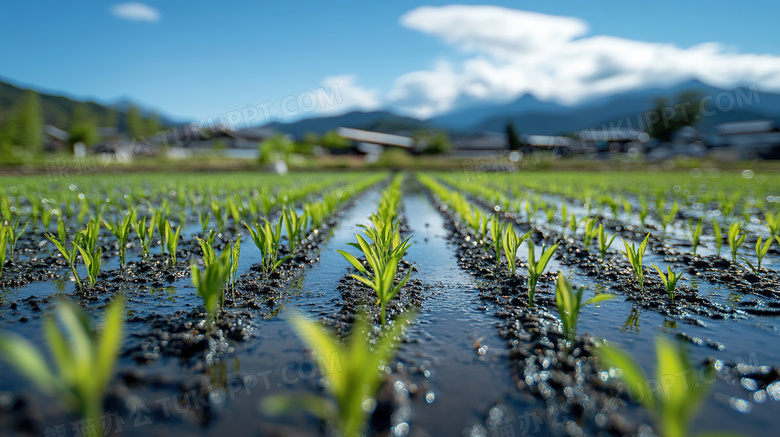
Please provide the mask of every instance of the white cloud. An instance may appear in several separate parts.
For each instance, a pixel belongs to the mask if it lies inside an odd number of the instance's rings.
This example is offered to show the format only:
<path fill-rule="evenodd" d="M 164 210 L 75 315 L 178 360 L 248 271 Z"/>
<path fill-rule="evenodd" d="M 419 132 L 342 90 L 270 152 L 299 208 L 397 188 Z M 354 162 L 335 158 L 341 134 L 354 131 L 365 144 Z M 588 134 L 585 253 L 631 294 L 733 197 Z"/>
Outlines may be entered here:
<path fill-rule="evenodd" d="M 129 2 L 115 5 L 111 7 L 111 12 L 117 17 L 133 21 L 141 21 L 156 22 L 160 20 L 161 16 L 157 10 L 146 4 L 138 2 Z"/>
<path fill-rule="evenodd" d="M 760 89 L 780 90 L 780 57 L 771 55 L 741 54 L 726 50 L 720 43 L 707 43 L 688 48 L 682 48 L 669 44 L 652 43 L 602 35 L 588 36 L 588 24 L 577 18 L 547 15 L 493 6 L 450 5 L 439 7 L 420 7 L 403 15 L 399 21 L 405 27 L 435 36 L 463 51 L 466 57 L 463 61 L 438 61 L 432 69 L 409 72 L 397 78 L 385 100 L 399 110 L 421 117 L 428 117 L 457 107 L 462 103 L 478 100 L 507 101 L 529 92 L 541 99 L 573 104 L 587 98 L 655 85 L 668 85 L 695 78 L 715 86 L 730 87 L 745 83 L 757 83 Z"/>
<path fill-rule="evenodd" d="M 382 105 L 382 100 L 378 90 L 365 88 L 356 84 L 357 79 L 355 75 L 339 75 L 324 78 L 322 82 L 322 88 L 319 94 L 321 98 L 316 112 L 320 115 L 340 114 L 353 110 L 362 110 L 369 111 L 379 109 Z"/>

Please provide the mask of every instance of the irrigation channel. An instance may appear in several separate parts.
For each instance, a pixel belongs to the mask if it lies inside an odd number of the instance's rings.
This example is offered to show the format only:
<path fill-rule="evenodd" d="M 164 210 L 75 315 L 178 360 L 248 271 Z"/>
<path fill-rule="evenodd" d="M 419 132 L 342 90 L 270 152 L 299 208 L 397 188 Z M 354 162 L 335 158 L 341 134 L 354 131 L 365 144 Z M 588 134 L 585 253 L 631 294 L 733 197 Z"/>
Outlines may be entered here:
<path fill-rule="evenodd" d="M 607 373 L 594 364 L 593 338 L 604 338 L 628 351 L 647 373 L 655 367 L 654 337 L 662 334 L 687 340 L 694 363 L 713 362 L 717 371 L 692 430 L 697 432 L 727 430 L 746 435 L 770 435 L 780 428 L 780 399 L 778 330 L 775 312 L 745 311 L 734 305 L 734 288 L 703 274 L 680 293 L 685 297 L 694 286 L 703 298 L 682 308 L 624 291 L 629 277 L 624 262 L 614 255 L 598 269 L 594 260 L 576 255 L 576 243 L 562 245 L 540 281 L 535 309 L 525 307 L 525 281 L 493 270 L 492 259 L 453 211 L 410 174 L 403 183 L 400 211 L 403 235 L 412 241 L 401 268 L 414 270 L 410 280 L 389 307 L 390 312 L 415 311 L 376 400 L 370 427 L 375 434 L 403 436 L 653 435 L 652 416 L 607 382 Z M 247 237 L 239 263 L 238 297 L 229 297 L 216 336 L 202 326 L 202 301 L 196 296 L 186 267 L 167 271 L 154 283 L 132 288 L 113 260 L 108 264 L 118 290 L 127 294 L 126 338 L 105 405 L 104 428 L 126 436 L 187 435 L 327 435 L 322 421 L 304 412 L 269 417 L 257 407 L 263 398 L 282 393 L 323 393 L 323 379 L 287 320 L 293 312 L 305 314 L 340 332 L 347 333 L 359 308 L 375 304 L 370 292 L 348 276 L 355 271 L 335 249 L 361 254 L 349 244 L 375 209 L 384 185 L 379 183 L 356 196 L 307 241 L 307 248 L 292 259 L 289 266 L 263 280 L 254 267 L 263 258 Z M 90 425 L 65 411 L 56 401 L 30 388 L 5 361 L 0 362 L 0 435 L 89 436 Z M 42 315 L 52 309 L 55 295 L 66 293 L 73 284 L 60 280 L 38 280 L 1 291 L 0 326 L 44 345 Z M 577 339 L 569 349 L 563 349 L 555 304 L 555 272 L 559 270 L 574 284 L 587 286 L 586 298 L 609 291 L 617 298 L 581 310 Z M 537 252 L 561 239 L 560 229 L 500 212 L 521 233 L 532 230 L 532 240 L 520 246 L 518 271 L 522 271 L 528 244 L 534 244 Z M 646 263 L 686 265 L 683 252 L 648 253 Z M 85 307 L 101 310 L 107 303 L 104 295 L 83 300 Z M 494 205 L 472 193 L 470 200 L 489 214 L 495 212 Z M 774 309 L 776 300 L 752 296 L 763 305 Z M 611 229 L 626 228 L 628 223 L 617 221 Z M 637 236 L 619 232 L 621 237 L 633 241 Z M 571 204 L 570 212 L 583 213 Z"/>

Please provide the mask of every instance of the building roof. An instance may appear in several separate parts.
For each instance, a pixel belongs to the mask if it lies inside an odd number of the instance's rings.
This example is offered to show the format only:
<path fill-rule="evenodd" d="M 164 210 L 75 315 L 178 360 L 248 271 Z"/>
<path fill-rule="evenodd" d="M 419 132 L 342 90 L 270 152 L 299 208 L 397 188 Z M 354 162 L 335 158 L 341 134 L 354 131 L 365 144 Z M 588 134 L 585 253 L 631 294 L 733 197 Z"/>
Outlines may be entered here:
<path fill-rule="evenodd" d="M 344 138 L 360 142 L 400 147 L 407 148 L 411 148 L 414 144 L 414 140 L 410 137 L 363 130 L 355 129 L 351 128 L 339 127 L 337 131 L 338 135 Z"/>
<path fill-rule="evenodd" d="M 527 135 L 523 137 L 525 143 L 531 146 L 540 147 L 568 147 L 572 144 L 570 138 L 559 136 L 533 135 Z"/>
<path fill-rule="evenodd" d="M 70 137 L 69 133 L 56 127 L 52 125 L 46 125 L 44 128 L 44 133 L 56 139 L 63 141 L 67 141 Z"/>
<path fill-rule="evenodd" d="M 721 124 L 715 127 L 716 135 L 729 135 L 748 134 L 770 132 L 777 132 L 778 129 L 774 122 L 770 120 L 752 120 L 754 121 L 749 121 L 726 123 Z"/>
<path fill-rule="evenodd" d="M 225 134 L 233 138 L 249 140 L 254 141 L 261 141 L 274 136 L 277 132 L 272 129 L 260 127 L 254 128 L 249 128 L 237 130 L 226 130 Z"/>
<path fill-rule="evenodd" d="M 584 141 L 639 141 L 644 132 L 628 129 L 607 129 L 605 130 L 584 130 L 579 132 L 580 139 Z"/>

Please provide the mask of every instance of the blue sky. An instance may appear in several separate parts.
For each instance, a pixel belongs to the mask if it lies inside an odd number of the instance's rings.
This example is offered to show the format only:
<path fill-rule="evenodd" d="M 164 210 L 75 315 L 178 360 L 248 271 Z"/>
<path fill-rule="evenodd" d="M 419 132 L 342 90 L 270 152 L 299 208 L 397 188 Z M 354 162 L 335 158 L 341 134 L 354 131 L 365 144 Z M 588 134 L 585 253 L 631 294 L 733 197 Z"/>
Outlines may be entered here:
<path fill-rule="evenodd" d="M 615 1 L 471 2 L 457 6 L 435 0 L 422 5 L 407 1 L 374 2 L 340 1 L 256 2 L 170 1 L 120 2 L 30 0 L 23 2 L 3 2 L 0 8 L 0 78 L 42 90 L 108 102 L 127 97 L 177 118 L 198 119 L 259 107 L 269 109 L 272 118 L 288 121 L 301 117 L 383 107 L 424 118 L 477 102 L 507 101 L 529 92 L 542 99 L 569 103 L 641 86 L 695 78 L 723 87 L 749 82 L 765 89 L 780 90 L 780 29 L 775 22 L 780 13 L 779 2 L 657 1 L 638 7 L 636 2 Z M 307 97 L 325 95 L 330 97 L 309 108 Z M 506 8 L 482 8 L 475 5 L 494 5 Z"/>

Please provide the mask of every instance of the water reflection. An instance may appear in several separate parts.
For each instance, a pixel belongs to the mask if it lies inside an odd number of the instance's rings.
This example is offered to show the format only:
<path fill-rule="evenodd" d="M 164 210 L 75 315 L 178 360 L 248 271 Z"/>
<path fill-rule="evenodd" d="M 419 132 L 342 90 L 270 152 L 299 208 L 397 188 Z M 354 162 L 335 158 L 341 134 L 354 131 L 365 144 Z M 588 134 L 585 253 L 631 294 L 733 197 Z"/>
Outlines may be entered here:
<path fill-rule="evenodd" d="M 635 305 L 631 310 L 631 311 L 625 322 L 621 331 L 624 332 L 628 332 L 639 333 L 639 317 L 640 313 L 638 308 Z"/>

